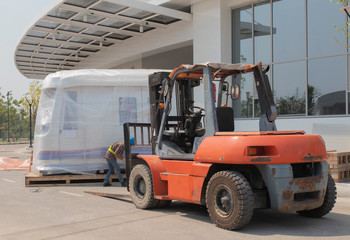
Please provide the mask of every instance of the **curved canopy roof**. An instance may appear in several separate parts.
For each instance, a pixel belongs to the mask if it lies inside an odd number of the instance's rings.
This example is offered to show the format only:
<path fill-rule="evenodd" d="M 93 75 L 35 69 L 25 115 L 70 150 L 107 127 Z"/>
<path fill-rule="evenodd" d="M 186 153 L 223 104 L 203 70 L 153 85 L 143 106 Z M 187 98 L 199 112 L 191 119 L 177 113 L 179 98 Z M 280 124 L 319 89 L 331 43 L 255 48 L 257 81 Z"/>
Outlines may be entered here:
<path fill-rule="evenodd" d="M 192 16 L 190 13 L 134 0 L 64 0 L 41 18 L 30 28 L 21 40 L 16 49 L 15 56 L 15 64 L 18 70 L 26 77 L 32 79 L 43 79 L 49 74 L 61 70 L 79 69 L 78 65 L 103 49 L 112 47 L 116 44 L 120 44 L 130 38 L 140 37 L 143 34 L 157 28 L 166 28 L 168 24 L 181 20 L 192 21 Z"/>

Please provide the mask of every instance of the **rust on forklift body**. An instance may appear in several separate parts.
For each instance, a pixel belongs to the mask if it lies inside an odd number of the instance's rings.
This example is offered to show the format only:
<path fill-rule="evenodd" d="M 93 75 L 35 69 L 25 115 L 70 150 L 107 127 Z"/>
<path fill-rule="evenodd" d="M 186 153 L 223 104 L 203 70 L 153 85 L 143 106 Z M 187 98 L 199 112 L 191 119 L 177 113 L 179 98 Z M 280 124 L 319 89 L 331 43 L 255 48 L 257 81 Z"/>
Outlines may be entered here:
<path fill-rule="evenodd" d="M 282 197 L 283 200 L 288 200 L 293 198 L 293 191 L 289 190 L 285 190 L 284 192 L 283 190 Z"/>
<path fill-rule="evenodd" d="M 287 191 L 289 190 L 284 191 L 282 197 L 285 202 L 284 202 L 279 210 L 282 212 L 291 212 L 307 210 L 314 209 L 319 207 L 322 206 L 326 191 L 324 188 L 318 195 L 318 198 L 311 201 L 305 200 L 307 201 L 296 201 L 293 199 L 294 195 L 293 191 Z"/>
<path fill-rule="evenodd" d="M 319 176 L 321 177 L 313 178 L 313 179 L 311 182 L 310 179 L 306 178 L 298 179 L 294 180 L 295 185 L 296 185 L 300 188 L 298 189 L 305 190 L 314 191 L 316 187 L 317 183 L 318 184 L 323 180 L 323 176 Z"/>
<path fill-rule="evenodd" d="M 274 177 L 276 173 L 276 168 L 272 168 L 272 173 Z"/>
<path fill-rule="evenodd" d="M 307 201 L 305 202 L 298 202 L 297 204 L 293 201 L 287 202 L 282 204 L 281 208 L 279 210 L 282 212 L 293 212 L 307 210 L 313 209 L 317 208 L 321 206 L 323 202 L 323 199 L 319 198 L 315 201 L 311 202 Z"/>

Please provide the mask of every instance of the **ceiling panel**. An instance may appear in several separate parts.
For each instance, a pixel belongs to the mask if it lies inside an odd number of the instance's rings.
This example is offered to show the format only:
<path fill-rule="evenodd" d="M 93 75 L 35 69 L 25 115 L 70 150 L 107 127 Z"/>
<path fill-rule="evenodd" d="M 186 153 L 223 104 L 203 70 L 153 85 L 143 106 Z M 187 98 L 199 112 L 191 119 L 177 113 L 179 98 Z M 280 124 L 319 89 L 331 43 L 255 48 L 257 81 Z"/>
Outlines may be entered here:
<path fill-rule="evenodd" d="M 67 69 L 79 69 L 79 64 L 84 63 L 85 60 L 104 49 L 111 48 L 131 38 L 140 38 L 146 33 L 158 28 L 166 28 L 168 24 L 181 20 L 192 21 L 192 16 L 190 13 L 155 5 L 148 4 L 142 1 L 132 0 L 63 0 L 56 6 L 46 14 L 39 19 L 27 32 L 17 46 L 15 54 L 15 62 L 18 70 L 26 77 L 41 79 L 54 70 Z M 187 2 L 184 6 L 188 6 L 191 4 Z"/>

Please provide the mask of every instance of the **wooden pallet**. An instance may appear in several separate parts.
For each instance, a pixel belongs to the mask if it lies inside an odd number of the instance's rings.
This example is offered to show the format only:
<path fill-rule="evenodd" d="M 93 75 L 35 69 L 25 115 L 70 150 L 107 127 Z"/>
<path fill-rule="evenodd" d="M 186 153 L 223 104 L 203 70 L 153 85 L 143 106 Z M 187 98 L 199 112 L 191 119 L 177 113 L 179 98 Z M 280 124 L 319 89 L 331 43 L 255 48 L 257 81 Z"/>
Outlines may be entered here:
<path fill-rule="evenodd" d="M 104 178 L 105 180 L 106 174 L 81 175 L 68 174 L 62 175 L 56 175 L 40 176 L 30 172 L 29 174 L 25 176 L 25 186 L 49 186 L 72 185 L 102 185 Z M 110 177 L 109 181 L 111 182 L 115 182 L 119 181 L 117 175 L 113 173 Z M 122 174 L 124 178 L 125 178 L 125 174 Z"/>
<path fill-rule="evenodd" d="M 350 167 L 342 167 L 344 168 L 333 169 L 329 169 L 329 172 L 333 178 L 335 182 L 339 183 L 342 182 L 350 181 Z"/>
<path fill-rule="evenodd" d="M 327 163 L 328 161 L 329 167 L 329 172 L 332 176 L 335 182 L 339 183 L 341 182 L 350 181 L 350 152 L 343 152 L 329 151 L 331 152 L 327 152 L 328 158 Z"/>
<path fill-rule="evenodd" d="M 327 161 L 329 164 L 330 169 L 338 169 L 346 167 L 350 167 L 350 152 L 328 152 L 327 155 L 328 155 L 328 159 Z"/>

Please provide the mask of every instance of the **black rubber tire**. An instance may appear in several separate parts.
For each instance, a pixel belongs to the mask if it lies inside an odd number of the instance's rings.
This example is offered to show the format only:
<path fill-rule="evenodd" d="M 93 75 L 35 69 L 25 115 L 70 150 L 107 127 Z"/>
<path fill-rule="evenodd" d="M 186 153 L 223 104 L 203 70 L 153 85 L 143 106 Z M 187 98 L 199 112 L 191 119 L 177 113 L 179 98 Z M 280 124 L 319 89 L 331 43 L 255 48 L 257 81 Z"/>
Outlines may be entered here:
<path fill-rule="evenodd" d="M 254 196 L 250 185 L 246 178 L 240 173 L 233 171 L 220 171 L 212 176 L 208 184 L 206 192 L 206 204 L 208 212 L 212 220 L 218 227 L 229 230 L 238 230 L 240 229 L 249 223 L 253 215 L 254 207 Z"/>
<path fill-rule="evenodd" d="M 149 167 L 143 164 L 139 164 L 134 167 L 131 172 L 129 181 L 129 185 L 130 193 L 132 200 L 137 208 L 144 209 L 148 209 L 156 207 L 160 201 L 154 198 L 153 186 L 152 175 Z"/>
<path fill-rule="evenodd" d="M 315 218 L 320 218 L 324 216 L 330 212 L 333 208 L 335 204 L 337 196 L 336 186 L 334 181 L 331 175 L 329 173 L 328 178 L 327 187 L 325 196 L 324 201 L 322 206 L 318 208 L 309 210 L 300 211 L 296 212 L 301 215 L 301 216 Z"/>

